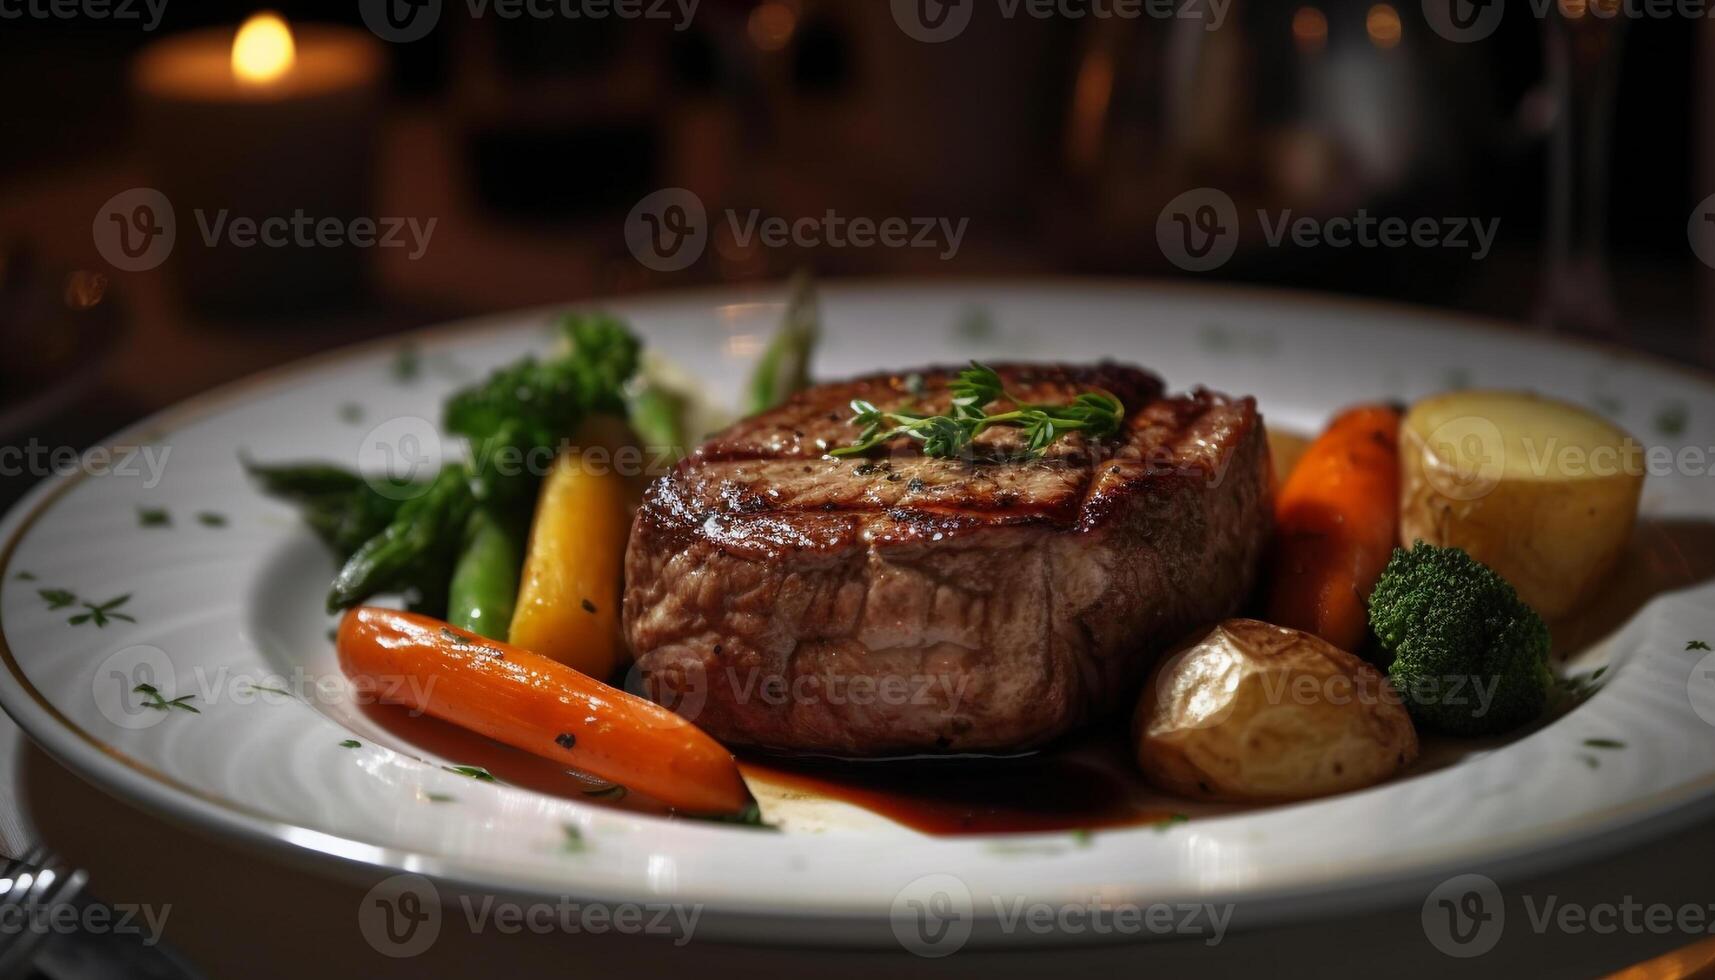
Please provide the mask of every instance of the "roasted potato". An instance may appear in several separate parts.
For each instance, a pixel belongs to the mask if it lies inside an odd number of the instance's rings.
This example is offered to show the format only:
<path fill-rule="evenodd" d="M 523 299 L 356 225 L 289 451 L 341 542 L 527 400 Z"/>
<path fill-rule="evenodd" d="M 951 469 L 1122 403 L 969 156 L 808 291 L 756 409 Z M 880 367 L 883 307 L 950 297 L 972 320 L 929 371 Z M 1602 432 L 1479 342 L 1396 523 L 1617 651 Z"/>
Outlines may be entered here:
<path fill-rule="evenodd" d="M 1401 545 L 1419 541 L 1461 548 L 1508 580 L 1528 604 L 1547 620 L 1558 619 L 1585 602 L 1611 571 L 1632 532 L 1645 473 L 1642 447 L 1624 431 L 1584 408 L 1521 392 L 1463 391 L 1428 398 L 1412 408 L 1402 428 Z"/>
<path fill-rule="evenodd" d="M 1194 799 L 1234 802 L 1276 802 L 1309 798 L 1357 789 L 1388 778 L 1415 759 L 1419 745 L 1409 714 L 1384 677 L 1367 663 L 1313 635 L 1249 619 L 1229 619 L 1158 665 L 1139 703 L 1134 721 L 1137 761 L 1144 775 L 1158 787 Z"/>

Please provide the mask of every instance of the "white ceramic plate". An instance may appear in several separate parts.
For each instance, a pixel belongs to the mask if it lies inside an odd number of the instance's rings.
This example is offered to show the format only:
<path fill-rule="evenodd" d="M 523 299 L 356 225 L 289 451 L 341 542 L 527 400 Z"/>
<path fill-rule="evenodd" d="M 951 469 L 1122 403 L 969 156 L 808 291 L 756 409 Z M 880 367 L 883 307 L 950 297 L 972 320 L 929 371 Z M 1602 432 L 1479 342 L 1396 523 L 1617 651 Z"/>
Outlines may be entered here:
<path fill-rule="evenodd" d="M 401 370 L 399 341 L 335 354 L 220 390 L 113 437 L 120 454 L 98 475 L 48 479 L 0 524 L 0 702 L 48 751 L 105 788 L 200 827 L 267 845 L 515 893 L 700 904 L 699 935 L 797 942 L 932 943 L 909 929 L 921 908 L 950 912 L 961 942 L 1053 938 L 999 923 L 995 911 L 1020 903 L 1232 903 L 1235 926 L 1385 899 L 1417 901 L 1446 876 L 1471 870 L 1493 876 L 1590 855 L 1691 817 L 1715 794 L 1715 660 L 1687 645 L 1715 639 L 1715 584 L 1699 584 L 1686 555 L 1711 546 L 1715 515 L 1708 458 L 1686 454 L 1646 486 L 1643 532 L 1654 563 L 1614 587 L 1631 609 L 1573 659 L 1574 672 L 1608 665 L 1600 694 L 1558 721 L 1504 746 L 1474 748 L 1408 779 L 1325 801 L 1194 820 L 1168 828 L 991 839 L 930 839 L 843 804 L 764 797 L 783 834 L 637 816 L 446 772 L 450 759 L 379 728 L 342 696 L 321 601 L 332 563 L 289 509 L 256 493 L 236 462 L 242 450 L 270 460 L 317 458 L 376 466 L 381 443 L 431 454 L 442 396 L 477 373 L 548 345 L 551 311 L 536 311 L 426 332 L 408 341 L 415 370 Z M 1663 365 L 1411 310 L 1274 293 L 1058 282 L 1038 285 L 836 286 L 823 291 L 828 338 L 815 364 L 820 377 L 969 358 L 1125 359 L 1153 367 L 1175 388 L 1198 384 L 1256 396 L 1270 423 L 1311 431 L 1341 404 L 1376 398 L 1407 400 L 1457 384 L 1530 387 L 1601 408 L 1653 446 L 1715 446 L 1715 387 Z M 613 302 L 656 349 L 696 372 L 729 401 L 779 314 L 779 291 L 753 290 Z M 149 710 L 133 690 L 141 681 L 200 710 Z M 567 849 L 567 824 L 580 830 L 584 846 Z M 166 527 L 142 518 L 165 509 Z"/>

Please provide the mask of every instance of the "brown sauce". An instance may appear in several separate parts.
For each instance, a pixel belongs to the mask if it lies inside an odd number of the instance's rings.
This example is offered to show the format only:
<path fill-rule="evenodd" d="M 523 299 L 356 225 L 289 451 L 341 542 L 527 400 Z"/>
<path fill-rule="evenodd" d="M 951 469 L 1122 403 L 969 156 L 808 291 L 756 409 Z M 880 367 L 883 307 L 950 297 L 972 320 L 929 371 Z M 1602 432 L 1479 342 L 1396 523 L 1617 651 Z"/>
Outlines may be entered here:
<path fill-rule="evenodd" d="M 870 761 L 750 754 L 741 758 L 741 769 L 750 783 L 842 801 L 876 813 L 915 830 L 937 836 L 1068 831 L 1154 824 L 1180 818 L 1185 807 L 1149 788 L 1136 773 L 1121 730 L 1106 730 L 1086 734 L 1037 752 L 1016 756 L 918 757 Z"/>
<path fill-rule="evenodd" d="M 741 770 L 767 807 L 769 790 L 838 800 L 871 811 L 913 829 L 936 836 L 1068 831 L 1154 824 L 1178 818 L 1188 807 L 1150 789 L 1137 775 L 1125 746 L 1124 732 L 1116 730 L 1087 733 L 1038 752 L 1016 756 L 921 757 L 868 761 L 752 754 L 741 756 Z M 391 735 L 398 744 L 458 765 L 482 767 L 501 783 L 575 801 L 653 815 L 670 815 L 668 807 L 639 793 L 598 792 L 608 785 L 549 760 L 396 705 L 368 704 L 361 707 L 366 718 Z"/>

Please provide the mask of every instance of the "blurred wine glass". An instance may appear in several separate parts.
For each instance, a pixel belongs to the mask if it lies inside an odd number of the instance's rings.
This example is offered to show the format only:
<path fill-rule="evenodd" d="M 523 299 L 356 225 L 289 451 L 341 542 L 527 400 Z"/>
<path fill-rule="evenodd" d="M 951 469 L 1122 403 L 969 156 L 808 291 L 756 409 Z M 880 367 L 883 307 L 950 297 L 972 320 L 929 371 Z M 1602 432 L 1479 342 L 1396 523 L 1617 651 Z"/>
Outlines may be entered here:
<path fill-rule="evenodd" d="M 1612 124 L 1622 40 L 1627 19 L 1619 9 L 1622 0 L 1557 0 L 1557 10 L 1550 10 L 1543 30 L 1548 88 L 1556 110 L 1550 138 L 1543 281 L 1537 307 L 1538 321 L 1544 328 L 1616 339 L 1619 328 L 1606 243 Z"/>

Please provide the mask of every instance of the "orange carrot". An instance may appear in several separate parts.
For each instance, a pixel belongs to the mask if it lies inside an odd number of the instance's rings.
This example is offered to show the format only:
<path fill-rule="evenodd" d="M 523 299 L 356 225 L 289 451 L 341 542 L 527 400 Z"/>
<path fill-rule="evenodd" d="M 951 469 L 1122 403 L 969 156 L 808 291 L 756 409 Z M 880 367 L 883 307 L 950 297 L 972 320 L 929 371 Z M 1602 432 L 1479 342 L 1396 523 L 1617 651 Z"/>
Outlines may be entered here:
<path fill-rule="evenodd" d="M 1276 531 L 1274 572 L 1268 595 L 1268 619 L 1274 624 L 1308 631 L 1347 651 L 1358 651 L 1368 636 L 1367 600 L 1396 546 L 1399 521 L 1399 411 L 1389 406 L 1365 405 L 1346 410 L 1311 444 L 1280 490 L 1275 504 Z"/>
<path fill-rule="evenodd" d="M 703 814 L 741 813 L 752 801 L 731 753 L 691 723 L 660 706 L 600 682 L 545 657 L 452 627 L 429 617 L 377 607 L 359 607 L 347 613 L 340 624 L 336 645 L 342 669 L 361 689 L 386 702 L 404 705 L 474 732 L 647 794 L 680 811 Z"/>

